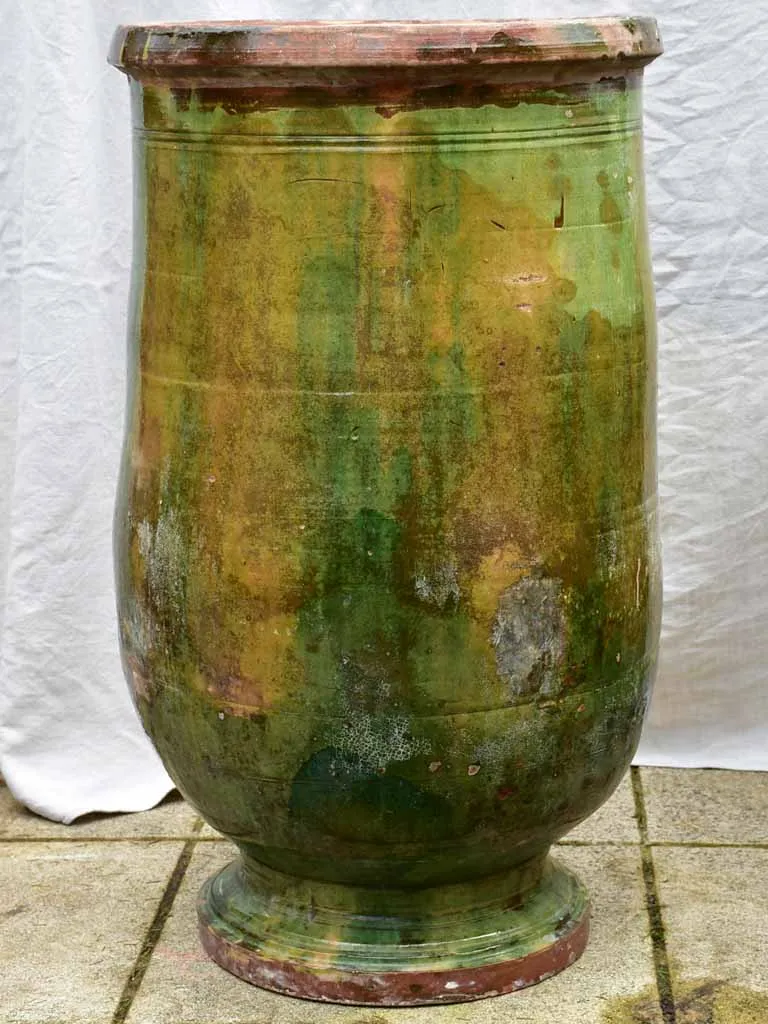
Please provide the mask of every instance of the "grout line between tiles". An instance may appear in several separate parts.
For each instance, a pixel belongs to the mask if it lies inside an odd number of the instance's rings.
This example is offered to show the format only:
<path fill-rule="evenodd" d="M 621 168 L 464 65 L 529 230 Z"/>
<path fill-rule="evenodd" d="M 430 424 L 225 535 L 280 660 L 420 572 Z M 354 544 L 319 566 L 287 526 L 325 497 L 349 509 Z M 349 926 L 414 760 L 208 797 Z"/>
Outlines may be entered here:
<path fill-rule="evenodd" d="M 768 850 L 768 842 L 743 842 L 680 840 L 657 840 L 647 843 L 649 847 L 657 848 L 710 849 L 735 849 Z"/>
<path fill-rule="evenodd" d="M 176 835 L 165 835 L 161 836 L 151 835 L 107 836 L 79 836 L 75 834 L 63 836 L 58 835 L 54 836 L 4 836 L 0 833 L 0 844 L 18 844 L 31 843 L 35 844 L 64 843 L 97 844 L 128 843 L 154 844 L 161 843 L 176 843 L 193 839 L 197 841 L 204 841 L 209 837 L 198 837 L 194 832 L 195 825 L 192 830 Z"/>
<path fill-rule="evenodd" d="M 639 840 L 607 840 L 603 839 L 585 840 L 564 838 L 557 841 L 554 845 L 559 846 L 587 847 L 594 846 L 623 847 L 635 847 L 639 845 Z"/>
<path fill-rule="evenodd" d="M 196 835 L 186 840 L 146 933 L 140 950 L 130 974 L 125 984 L 110 1024 L 124 1024 L 134 999 L 141 985 L 156 945 L 159 940 L 188 867 L 198 840 Z M 195 822 L 194 830 L 199 831 L 203 826 L 202 818 Z"/>
<path fill-rule="evenodd" d="M 677 1016 L 671 979 L 671 974 L 665 933 L 651 845 L 648 840 L 648 831 L 646 805 L 640 772 L 636 765 L 630 768 L 630 776 L 635 805 L 635 813 L 641 844 L 640 848 L 643 878 L 645 887 L 646 905 L 649 922 L 654 966 L 660 1007 L 664 1024 L 677 1024 Z"/>

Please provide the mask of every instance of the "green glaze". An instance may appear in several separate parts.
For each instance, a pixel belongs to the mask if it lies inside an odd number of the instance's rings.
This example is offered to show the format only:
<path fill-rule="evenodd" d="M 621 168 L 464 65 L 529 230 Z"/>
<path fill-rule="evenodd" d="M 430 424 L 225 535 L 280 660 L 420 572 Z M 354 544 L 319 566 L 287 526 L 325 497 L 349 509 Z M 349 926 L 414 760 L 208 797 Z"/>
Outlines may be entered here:
<path fill-rule="evenodd" d="M 584 894 L 545 860 L 550 844 L 597 808 L 617 785 L 637 745 L 655 662 L 661 600 L 656 516 L 654 316 L 645 226 L 638 70 L 560 88 L 527 86 L 501 103 L 382 108 L 368 102 L 260 104 L 244 93 L 132 82 L 136 136 L 136 250 L 127 436 L 116 522 L 120 630 L 125 664 L 144 723 L 177 785 L 213 826 L 236 840 L 246 860 L 209 887 L 208 918 L 256 949 L 285 951 L 310 900 L 325 908 L 302 932 L 302 959 L 310 968 L 407 970 L 419 961 L 469 965 L 523 955 L 551 941 L 554 922 L 581 914 Z M 506 936 L 484 954 L 469 951 L 473 933 Z M 461 911 L 442 929 L 459 890 Z M 517 894 L 515 924 L 506 909 Z"/>
<path fill-rule="evenodd" d="M 572 873 L 550 861 L 545 864 L 490 876 L 467 884 L 408 890 L 343 886 L 290 877 L 254 862 L 248 870 L 236 861 L 206 883 L 202 896 L 208 920 L 230 942 L 248 949 L 258 945 L 259 954 L 273 961 L 299 961 L 310 970 L 332 966 L 335 971 L 382 973 L 400 970 L 406 963 L 410 971 L 447 970 L 485 965 L 494 961 L 522 957 L 541 944 L 542 936 L 559 934 L 586 911 L 586 892 Z"/>

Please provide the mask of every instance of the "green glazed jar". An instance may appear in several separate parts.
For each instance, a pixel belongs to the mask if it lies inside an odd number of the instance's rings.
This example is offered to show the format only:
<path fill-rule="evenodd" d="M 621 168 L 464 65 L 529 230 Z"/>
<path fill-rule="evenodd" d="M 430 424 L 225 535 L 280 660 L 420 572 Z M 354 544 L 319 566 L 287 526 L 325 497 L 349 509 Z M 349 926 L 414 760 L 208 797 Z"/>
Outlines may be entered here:
<path fill-rule="evenodd" d="M 549 857 L 550 845 L 599 807 L 619 782 L 636 748 L 655 666 L 660 614 L 660 565 L 656 516 L 654 307 L 646 232 L 641 129 L 641 68 L 662 50 L 653 20 L 611 18 L 576 22 L 250 23 L 139 26 L 118 29 L 110 60 L 131 78 L 135 140 L 135 244 L 127 425 L 115 532 L 120 631 L 125 670 L 146 728 L 179 789 L 213 826 L 236 842 L 242 856 L 205 885 L 199 904 L 202 944 L 223 967 L 258 985 L 312 999 L 387 1005 L 460 1001 L 521 988 L 568 966 L 587 942 L 588 900 L 580 881 Z"/>

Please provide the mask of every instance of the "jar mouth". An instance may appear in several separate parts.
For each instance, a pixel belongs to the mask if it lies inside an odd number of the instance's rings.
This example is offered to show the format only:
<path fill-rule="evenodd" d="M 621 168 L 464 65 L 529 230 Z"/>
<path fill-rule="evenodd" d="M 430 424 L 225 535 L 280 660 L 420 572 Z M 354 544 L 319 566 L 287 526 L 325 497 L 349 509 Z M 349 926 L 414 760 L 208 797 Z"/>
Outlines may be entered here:
<path fill-rule="evenodd" d="M 137 79 L 178 78 L 218 75 L 237 76 L 305 68 L 336 70 L 400 69 L 424 73 L 428 69 L 509 67 L 558 64 L 572 65 L 597 64 L 639 68 L 659 55 L 663 49 L 656 21 L 650 17 L 609 17 L 573 20 L 345 21 L 249 21 L 162 23 L 119 26 L 114 34 L 108 62 Z"/>

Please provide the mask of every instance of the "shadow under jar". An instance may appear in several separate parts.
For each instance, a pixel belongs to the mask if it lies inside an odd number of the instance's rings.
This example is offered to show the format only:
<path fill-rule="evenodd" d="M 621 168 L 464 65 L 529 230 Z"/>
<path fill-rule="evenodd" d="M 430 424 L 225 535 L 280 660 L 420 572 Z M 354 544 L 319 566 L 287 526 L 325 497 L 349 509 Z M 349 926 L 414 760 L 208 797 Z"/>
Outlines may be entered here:
<path fill-rule="evenodd" d="M 109 60 L 131 78 L 135 143 L 135 245 L 126 436 L 115 528 L 120 631 L 125 670 L 146 728 L 179 789 L 214 827 L 235 841 L 242 856 L 205 884 L 199 903 L 201 941 L 216 962 L 252 983 L 296 996 L 345 1003 L 396 1005 L 463 1001 L 531 985 L 575 961 L 588 939 L 588 901 L 580 881 L 549 857 L 550 844 L 604 803 L 636 750 L 654 669 L 660 615 L 660 567 L 656 520 L 654 308 L 645 223 L 641 125 L 641 68 L 662 50 L 654 20 L 609 18 L 574 22 L 229 23 L 122 27 L 117 31 Z"/>

